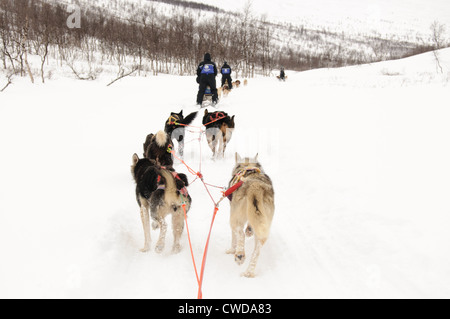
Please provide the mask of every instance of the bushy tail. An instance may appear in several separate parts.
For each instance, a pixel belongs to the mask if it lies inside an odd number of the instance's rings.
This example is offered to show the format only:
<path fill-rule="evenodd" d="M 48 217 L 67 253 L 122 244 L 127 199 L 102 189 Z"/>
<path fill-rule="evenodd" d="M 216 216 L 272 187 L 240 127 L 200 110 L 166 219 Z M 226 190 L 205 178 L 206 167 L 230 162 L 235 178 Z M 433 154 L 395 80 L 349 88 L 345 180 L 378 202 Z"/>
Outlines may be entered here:
<path fill-rule="evenodd" d="M 192 123 L 196 117 L 198 113 L 199 112 L 194 112 L 185 117 L 181 122 L 181 124 L 188 125 Z"/>
<path fill-rule="evenodd" d="M 180 199 L 177 194 L 177 189 L 175 180 L 171 172 L 164 169 L 161 170 L 161 175 L 164 177 L 165 181 L 165 200 L 166 204 L 170 205 L 176 210 L 179 205 Z"/>
<path fill-rule="evenodd" d="M 177 190 L 175 181 L 173 176 L 171 172 L 165 169 L 161 169 L 161 174 L 164 178 L 165 182 L 165 186 L 166 192 L 176 192 Z"/>
<path fill-rule="evenodd" d="M 255 235 L 259 239 L 264 243 L 267 239 L 269 235 L 271 223 L 273 218 L 274 212 L 274 206 L 273 197 L 265 190 L 254 191 L 247 197 L 248 202 L 247 206 L 248 208 L 248 220 Z"/>
<path fill-rule="evenodd" d="M 168 136 L 166 132 L 164 131 L 159 131 L 155 136 L 155 140 L 157 145 L 160 147 L 164 147 L 166 145 L 168 138 Z"/>

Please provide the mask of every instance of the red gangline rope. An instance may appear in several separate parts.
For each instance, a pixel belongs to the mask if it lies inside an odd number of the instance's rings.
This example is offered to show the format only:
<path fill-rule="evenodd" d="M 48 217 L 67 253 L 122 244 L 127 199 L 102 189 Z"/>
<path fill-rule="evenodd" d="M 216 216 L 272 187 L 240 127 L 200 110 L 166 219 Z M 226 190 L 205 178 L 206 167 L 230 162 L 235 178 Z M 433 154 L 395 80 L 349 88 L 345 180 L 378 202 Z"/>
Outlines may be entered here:
<path fill-rule="evenodd" d="M 199 178 L 202 182 L 215 207 L 204 251 L 202 260 L 200 276 L 199 276 L 197 268 L 193 251 L 190 233 L 188 225 L 186 207 L 185 202 L 183 205 L 184 214 L 187 231 L 188 238 L 191 254 L 192 259 L 197 281 L 199 287 L 198 292 L 198 299 L 203 299 L 202 287 L 207 257 L 211 235 L 216 216 L 219 210 L 219 205 L 222 200 L 237 189 L 235 185 L 227 191 L 222 193 L 222 197 L 217 203 L 214 199 L 208 187 L 208 186 L 222 189 L 222 187 L 217 186 L 206 183 L 202 174 L 202 154 L 201 139 L 204 132 L 200 126 L 200 134 L 198 139 L 200 147 L 200 158 L 199 171 L 197 172 L 187 165 L 187 163 L 176 155 L 174 150 L 170 150 L 169 152 L 186 167 L 189 172 L 190 173 L 195 176 L 194 182 Z M 212 121 L 204 125 L 204 127 L 210 124 L 225 118 L 225 115 Z M 197 127 L 176 123 L 179 125 L 190 127 L 199 128 Z M 241 183 L 238 187 L 242 186 L 242 181 Z"/>

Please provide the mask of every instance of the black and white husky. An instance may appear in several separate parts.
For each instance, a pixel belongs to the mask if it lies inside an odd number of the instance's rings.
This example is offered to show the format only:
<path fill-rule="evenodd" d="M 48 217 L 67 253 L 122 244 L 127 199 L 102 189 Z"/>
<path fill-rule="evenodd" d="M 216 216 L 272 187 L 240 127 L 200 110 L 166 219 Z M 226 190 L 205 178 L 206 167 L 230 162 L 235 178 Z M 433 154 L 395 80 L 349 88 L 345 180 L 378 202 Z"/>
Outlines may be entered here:
<path fill-rule="evenodd" d="M 190 113 L 188 116 L 184 117 L 183 110 L 179 113 L 172 112 L 165 124 L 165 131 L 169 136 L 170 140 L 176 140 L 178 143 L 178 152 L 181 157 L 185 156 L 184 155 L 185 130 L 185 127 L 193 122 L 197 115 L 197 112 Z"/>
<path fill-rule="evenodd" d="M 192 200 L 187 191 L 188 181 L 186 175 L 176 173 L 174 169 L 169 167 L 163 167 L 157 164 L 155 160 L 147 158 L 140 159 L 137 154 L 133 154 L 131 171 L 136 184 L 136 198 L 140 208 L 140 212 L 144 230 L 145 241 L 144 248 L 140 251 L 145 252 L 150 250 L 151 237 L 150 232 L 150 215 L 154 222 L 153 229 L 160 228 L 160 235 L 155 249 L 158 253 L 162 252 L 165 246 L 165 238 L 167 230 L 167 225 L 165 221 L 166 216 L 172 214 L 172 225 L 174 238 L 173 253 L 178 253 L 181 249 L 180 242 L 180 238 L 184 228 L 184 208 L 188 212 L 190 208 Z"/>

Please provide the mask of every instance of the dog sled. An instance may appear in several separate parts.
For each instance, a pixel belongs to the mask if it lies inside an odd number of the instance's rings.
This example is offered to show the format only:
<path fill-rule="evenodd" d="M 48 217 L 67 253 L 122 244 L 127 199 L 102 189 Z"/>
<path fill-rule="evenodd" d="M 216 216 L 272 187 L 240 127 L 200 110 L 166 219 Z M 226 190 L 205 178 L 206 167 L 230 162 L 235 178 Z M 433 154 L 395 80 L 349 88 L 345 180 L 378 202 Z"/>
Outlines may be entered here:
<path fill-rule="evenodd" d="M 212 91 L 210 86 L 207 86 L 203 99 L 202 108 L 210 106 L 216 107 L 215 106 L 218 102 L 217 100 L 217 103 L 213 103 L 212 99 L 213 95 Z"/>
<path fill-rule="evenodd" d="M 204 98 L 204 102 L 207 99 L 212 100 L 212 95 L 213 97 L 212 91 L 210 86 L 207 86 L 205 91 Z"/>

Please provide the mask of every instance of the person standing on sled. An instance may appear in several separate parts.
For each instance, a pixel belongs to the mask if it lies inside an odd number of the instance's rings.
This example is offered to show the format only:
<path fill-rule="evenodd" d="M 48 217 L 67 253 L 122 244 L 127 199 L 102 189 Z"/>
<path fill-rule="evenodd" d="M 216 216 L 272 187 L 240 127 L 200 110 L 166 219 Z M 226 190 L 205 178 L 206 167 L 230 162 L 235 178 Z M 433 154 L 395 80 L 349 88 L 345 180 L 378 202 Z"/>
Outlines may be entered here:
<path fill-rule="evenodd" d="M 232 87 L 232 80 L 231 76 L 232 70 L 230 66 L 228 65 L 226 61 L 225 60 L 224 64 L 221 69 L 222 79 L 222 88 L 226 83 L 228 80 L 228 87 L 231 91 Z"/>
<path fill-rule="evenodd" d="M 217 67 L 215 63 L 211 61 L 211 55 L 207 52 L 204 57 L 204 61 L 200 63 L 197 69 L 197 81 L 199 84 L 199 91 L 197 97 L 197 105 L 202 105 L 205 92 L 207 86 L 210 86 L 212 95 L 212 100 L 213 104 L 217 104 L 218 100 L 218 94 L 216 85 Z"/>
<path fill-rule="evenodd" d="M 279 79 L 283 81 L 285 81 L 285 69 L 283 68 L 281 68 L 280 75 Z"/>

